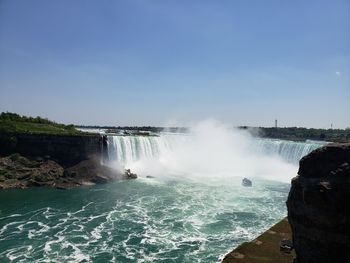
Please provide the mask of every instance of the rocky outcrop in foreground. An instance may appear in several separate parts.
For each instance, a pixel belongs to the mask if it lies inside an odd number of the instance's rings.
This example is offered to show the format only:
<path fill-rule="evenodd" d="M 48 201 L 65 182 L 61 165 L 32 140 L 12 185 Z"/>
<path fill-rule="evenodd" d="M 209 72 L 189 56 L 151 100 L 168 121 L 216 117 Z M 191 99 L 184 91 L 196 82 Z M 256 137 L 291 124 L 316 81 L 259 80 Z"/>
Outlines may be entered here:
<path fill-rule="evenodd" d="M 18 154 L 13 154 L 9 156 L 0 158 L 0 189 L 15 188 L 25 188 L 29 187 L 42 186 L 65 189 L 73 188 L 78 186 L 105 183 L 117 180 L 135 178 L 135 176 L 131 177 L 126 173 L 122 173 L 105 165 L 101 164 L 100 159 L 95 157 L 82 161 L 71 167 L 65 168 L 53 160 L 45 159 L 38 157 L 34 159 L 24 157 Z"/>
<path fill-rule="evenodd" d="M 300 166 L 297 177 L 292 180 L 292 184 L 287 203 L 288 211 L 288 217 L 293 233 L 293 241 L 298 263 L 331 263 L 350 262 L 350 143 L 344 144 L 330 144 L 312 152 L 300 161 Z"/>

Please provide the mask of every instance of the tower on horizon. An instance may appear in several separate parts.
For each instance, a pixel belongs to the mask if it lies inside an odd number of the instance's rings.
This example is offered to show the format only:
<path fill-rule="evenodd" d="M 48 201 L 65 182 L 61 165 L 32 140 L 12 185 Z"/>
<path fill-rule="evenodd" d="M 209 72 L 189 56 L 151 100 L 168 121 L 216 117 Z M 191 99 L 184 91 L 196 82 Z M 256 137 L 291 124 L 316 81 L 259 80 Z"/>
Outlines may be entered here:
<path fill-rule="evenodd" d="M 275 128 L 277 128 L 277 119 L 275 119 Z"/>

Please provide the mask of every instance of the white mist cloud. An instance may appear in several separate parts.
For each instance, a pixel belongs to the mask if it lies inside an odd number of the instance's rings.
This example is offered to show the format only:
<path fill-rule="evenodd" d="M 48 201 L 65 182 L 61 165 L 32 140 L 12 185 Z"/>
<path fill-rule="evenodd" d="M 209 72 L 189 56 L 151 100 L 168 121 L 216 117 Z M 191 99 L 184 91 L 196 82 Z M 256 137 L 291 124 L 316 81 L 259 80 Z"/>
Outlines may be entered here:
<path fill-rule="evenodd" d="M 334 73 L 338 76 L 341 76 L 341 72 L 337 71 Z"/>
<path fill-rule="evenodd" d="M 279 181 L 289 182 L 291 178 L 295 176 L 297 171 L 296 165 L 290 164 L 275 156 L 267 156 L 257 150 L 257 141 L 248 133 L 244 131 L 229 128 L 229 126 L 214 120 L 206 120 L 192 125 L 191 132 L 188 136 L 177 136 L 180 138 L 172 138 L 172 145 L 171 149 L 167 148 L 161 149 L 159 158 L 135 161 L 126 165 L 141 176 L 148 175 L 159 177 L 170 175 L 195 179 L 246 177 L 252 178 L 257 177 Z"/>

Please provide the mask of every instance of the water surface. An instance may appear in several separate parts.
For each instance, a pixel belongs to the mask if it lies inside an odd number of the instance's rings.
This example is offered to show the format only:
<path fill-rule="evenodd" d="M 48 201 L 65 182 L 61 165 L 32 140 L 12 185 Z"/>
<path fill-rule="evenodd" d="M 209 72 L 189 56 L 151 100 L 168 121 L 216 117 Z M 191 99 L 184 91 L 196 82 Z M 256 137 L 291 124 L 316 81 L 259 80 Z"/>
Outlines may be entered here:
<path fill-rule="evenodd" d="M 228 179 L 198 179 L 194 180 L 167 177 L 160 179 L 152 179 L 140 178 L 135 180 L 69 190 L 37 188 L 22 190 L 5 190 L 0 192 L 0 262 L 209 262 L 217 262 L 222 255 L 241 243 L 252 239 L 286 215 L 285 201 L 289 190 L 289 184 L 256 179 L 252 188 L 241 187 L 241 178 L 237 177 Z"/>

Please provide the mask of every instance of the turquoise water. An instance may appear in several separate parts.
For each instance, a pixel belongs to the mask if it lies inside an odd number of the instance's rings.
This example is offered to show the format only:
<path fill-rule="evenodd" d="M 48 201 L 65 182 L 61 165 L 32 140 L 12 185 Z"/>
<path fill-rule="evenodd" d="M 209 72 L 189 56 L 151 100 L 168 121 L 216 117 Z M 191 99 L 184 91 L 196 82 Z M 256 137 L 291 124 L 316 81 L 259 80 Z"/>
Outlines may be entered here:
<path fill-rule="evenodd" d="M 157 136 L 108 136 L 108 158 L 102 161 L 116 168 L 129 168 L 140 176 L 134 180 L 68 190 L 37 188 L 22 190 L 0 190 L 0 262 L 113 262 L 124 263 L 159 262 L 180 263 L 193 262 L 212 263 L 218 262 L 228 252 L 243 242 L 253 239 L 286 215 L 286 201 L 290 186 L 288 182 L 296 174 L 298 160 L 312 150 L 322 146 L 316 143 L 305 143 L 253 138 L 247 134 L 214 126 L 206 125 L 189 134 L 161 134 Z M 253 180 L 253 187 L 247 188 L 241 186 L 241 181 L 244 176 Z M 155 179 L 146 179 L 147 175 L 155 176 Z"/>
<path fill-rule="evenodd" d="M 37 188 L 22 190 L 0 190 L 0 262 L 218 262 L 223 255 L 242 242 L 252 239 L 286 215 L 285 203 L 289 189 L 289 184 L 255 179 L 252 189 L 241 187 L 241 177 L 221 179 L 203 179 L 191 180 L 184 178 L 168 177 L 151 179 L 141 178 L 135 180 L 69 190 Z"/>

